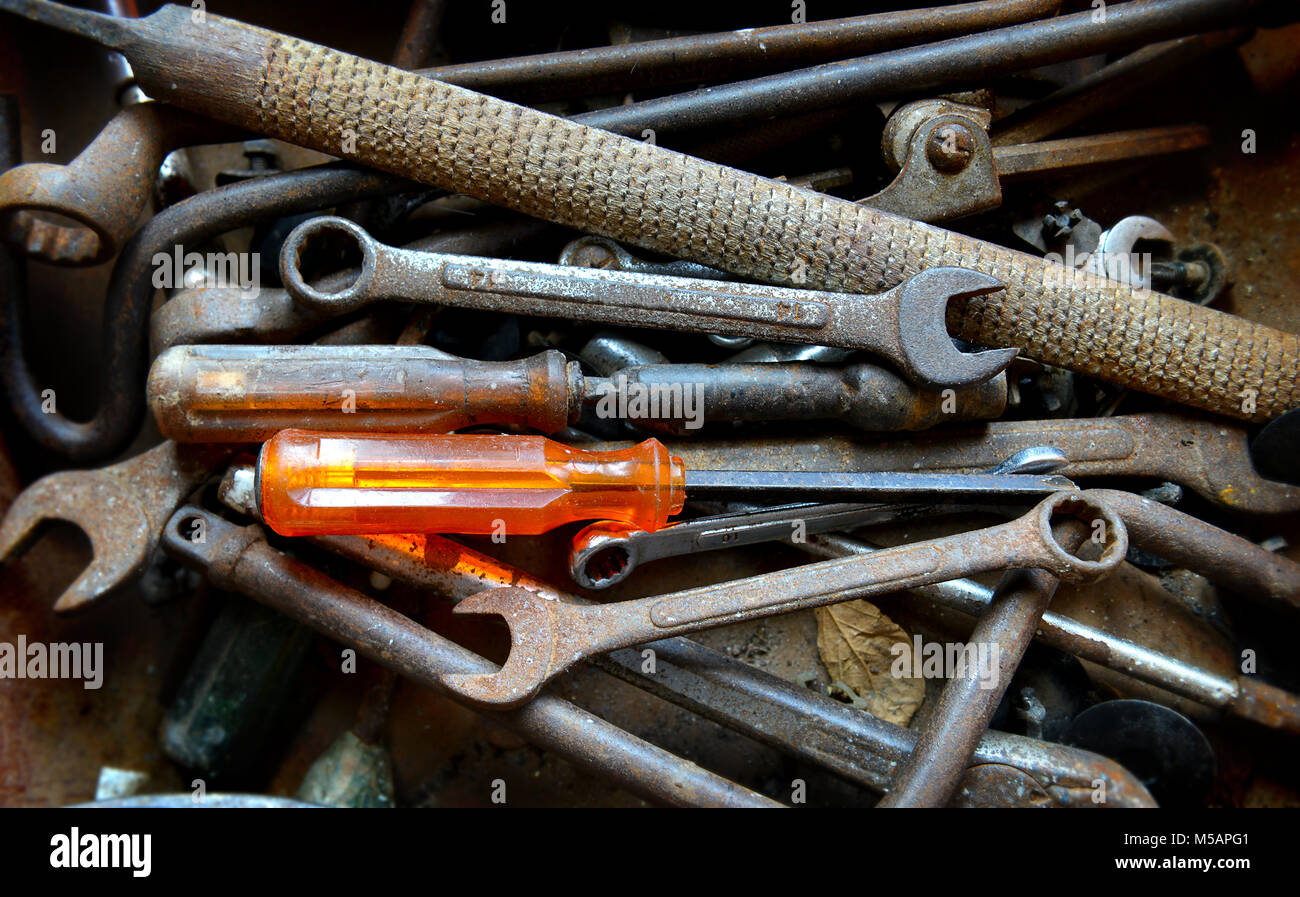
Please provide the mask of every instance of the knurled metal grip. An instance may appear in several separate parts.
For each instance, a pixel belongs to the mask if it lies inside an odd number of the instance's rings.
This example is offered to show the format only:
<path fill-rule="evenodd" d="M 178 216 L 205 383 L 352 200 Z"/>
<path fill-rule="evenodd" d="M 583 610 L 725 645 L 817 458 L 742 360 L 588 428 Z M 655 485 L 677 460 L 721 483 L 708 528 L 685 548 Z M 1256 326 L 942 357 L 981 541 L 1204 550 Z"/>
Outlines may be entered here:
<path fill-rule="evenodd" d="M 209 15 L 190 43 L 201 53 L 225 52 L 226 94 L 196 62 L 182 72 L 154 70 L 144 83 L 154 95 L 225 118 L 243 120 L 262 132 L 549 220 L 774 283 L 865 293 L 880 292 L 929 267 L 962 266 L 985 272 L 1006 283 L 1006 291 L 952 302 L 947 323 L 956 336 L 984 346 L 1015 346 L 1031 357 L 1232 417 L 1264 422 L 1300 404 L 1300 341 L 1297 336 L 1157 293 L 1147 292 L 958 234 L 581 125 L 353 56 Z"/>

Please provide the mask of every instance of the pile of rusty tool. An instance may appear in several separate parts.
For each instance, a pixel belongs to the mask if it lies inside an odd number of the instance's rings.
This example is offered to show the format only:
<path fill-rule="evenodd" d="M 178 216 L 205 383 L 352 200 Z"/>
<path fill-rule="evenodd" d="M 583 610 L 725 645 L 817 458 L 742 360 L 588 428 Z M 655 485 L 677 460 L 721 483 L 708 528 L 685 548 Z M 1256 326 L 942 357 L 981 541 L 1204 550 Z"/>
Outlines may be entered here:
<path fill-rule="evenodd" d="M 0 549 L 11 615 L 0 615 L 0 644 L 100 638 L 109 652 L 96 702 L 134 701 L 104 743 L 69 729 L 53 744 L 24 715 L 84 698 L 0 651 L 0 678 L 26 680 L 0 697 L 0 804 L 184 804 L 194 783 L 215 805 L 282 801 L 341 806 L 646 803 L 697 806 L 1241 806 L 1300 802 L 1290 751 L 1300 730 L 1300 668 L 1283 634 L 1300 625 L 1300 472 L 1300 338 L 1290 294 L 1255 303 L 1255 285 L 1298 270 L 1295 221 L 1276 220 L 1268 273 L 1232 271 L 1242 232 L 1205 226 L 1232 187 L 1176 189 L 1211 168 L 1228 184 L 1260 138 L 1233 109 L 1270 108 L 1267 65 L 1300 73 L 1293 5 L 1265 0 L 995 0 L 808 20 L 801 2 L 788 23 L 755 23 L 746 4 L 589 13 L 579 28 L 563 12 L 413 0 L 405 21 L 314 13 L 301 20 L 321 44 L 192 6 L 108 4 L 98 11 L 42 0 L 0 3 L 0 378 L 4 386 Z M 45 108 L 44 57 L 77 61 L 100 133 L 69 153 L 62 132 L 90 134 L 68 109 Z M 10 751 L 34 746 L 83 774 L 20 776 Z M 68 350 L 59 323 L 81 321 L 101 349 Z M 86 316 L 57 303 L 94 298 Z M 1179 82 L 1220 88 L 1212 102 Z"/>

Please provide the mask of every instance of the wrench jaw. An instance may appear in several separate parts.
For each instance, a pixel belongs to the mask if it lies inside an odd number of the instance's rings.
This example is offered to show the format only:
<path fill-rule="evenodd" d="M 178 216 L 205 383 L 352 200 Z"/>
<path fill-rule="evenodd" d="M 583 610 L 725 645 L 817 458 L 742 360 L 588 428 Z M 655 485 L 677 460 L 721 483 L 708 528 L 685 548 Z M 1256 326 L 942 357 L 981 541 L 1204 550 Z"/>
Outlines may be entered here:
<path fill-rule="evenodd" d="M 463 599 L 453 610 L 458 614 L 496 614 L 504 619 L 510 631 L 511 647 L 506 663 L 496 673 L 448 674 L 442 680 L 447 688 L 473 702 L 501 709 L 517 706 L 533 698 L 547 681 L 566 667 L 567 663 L 557 663 L 556 652 L 563 643 L 556 615 L 562 602 L 547 599 L 536 593 L 520 587 L 507 587 L 486 590 Z"/>
<path fill-rule="evenodd" d="M 1036 535 L 1052 559 L 1052 565 L 1044 568 L 1062 581 L 1079 583 L 1096 580 L 1112 572 L 1123 562 L 1128 550 L 1128 537 L 1126 528 L 1118 515 L 1106 505 L 1097 501 L 1080 491 L 1064 491 L 1056 493 L 1043 501 L 1031 513 L 1030 518 L 1037 531 Z M 1088 539 L 1102 546 L 1102 554 L 1095 560 L 1088 560 L 1069 550 L 1053 534 L 1053 522 L 1059 522 L 1062 517 L 1074 517 L 1088 528 Z"/>
<path fill-rule="evenodd" d="M 901 366 L 913 382 L 929 388 L 963 388 L 985 382 L 1007 368 L 1018 354 L 1015 348 L 994 349 L 970 353 L 961 352 L 953 342 L 946 328 L 946 314 L 949 301 L 990 294 L 1004 288 L 1004 283 L 989 275 L 965 268 L 939 267 L 924 270 L 899 286 L 898 309 L 898 351 Z"/>
<path fill-rule="evenodd" d="M 77 611 L 144 572 L 156 548 L 157 534 L 137 500 L 112 479 L 104 475 L 88 481 L 86 471 L 53 473 L 31 485 L 16 498 L 0 524 L 0 563 L 8 562 L 23 553 L 41 534 L 42 524 L 59 521 L 75 524 L 85 532 L 91 543 L 93 560 L 56 601 L 53 610 L 60 615 Z"/>

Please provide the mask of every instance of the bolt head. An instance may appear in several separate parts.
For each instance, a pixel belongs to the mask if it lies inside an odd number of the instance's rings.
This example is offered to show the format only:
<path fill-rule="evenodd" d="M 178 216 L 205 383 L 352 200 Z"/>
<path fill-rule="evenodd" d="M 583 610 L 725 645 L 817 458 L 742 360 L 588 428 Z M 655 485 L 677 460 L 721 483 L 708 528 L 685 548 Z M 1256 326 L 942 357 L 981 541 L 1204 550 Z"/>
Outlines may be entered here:
<path fill-rule="evenodd" d="M 970 163 L 975 151 L 975 139 L 969 128 L 964 125 L 953 122 L 941 122 L 934 127 L 927 143 L 927 157 L 934 169 L 950 174 L 960 172 Z"/>

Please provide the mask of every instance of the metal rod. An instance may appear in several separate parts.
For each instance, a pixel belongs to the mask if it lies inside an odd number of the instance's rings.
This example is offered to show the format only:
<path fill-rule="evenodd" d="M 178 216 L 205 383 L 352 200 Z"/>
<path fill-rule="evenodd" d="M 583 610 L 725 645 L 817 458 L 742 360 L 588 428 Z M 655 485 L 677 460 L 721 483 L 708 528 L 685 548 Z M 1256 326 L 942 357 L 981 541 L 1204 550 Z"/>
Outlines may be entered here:
<path fill-rule="evenodd" d="M 932 713 L 921 729 L 915 745 L 879 806 L 883 808 L 941 806 L 949 800 L 981 734 L 986 730 L 1034 634 L 1037 624 L 1060 583 L 1057 578 L 1043 570 L 1010 572 L 995 593 L 992 602 L 968 640 L 968 645 L 989 646 L 997 670 L 991 686 L 985 679 L 988 671 L 973 663 L 964 664 L 963 672 L 948 680 Z M 1079 521 L 1064 521 L 1052 527 L 1056 538 L 1073 551 L 1087 539 L 1087 528 Z"/>
<path fill-rule="evenodd" d="M 510 99 L 534 101 L 591 92 L 608 93 L 754 75 L 961 35 L 1052 16 L 1060 7 L 1060 0 L 988 0 L 947 6 L 887 12 L 849 18 L 773 26 L 457 64 L 419 70 L 422 75 Z"/>

